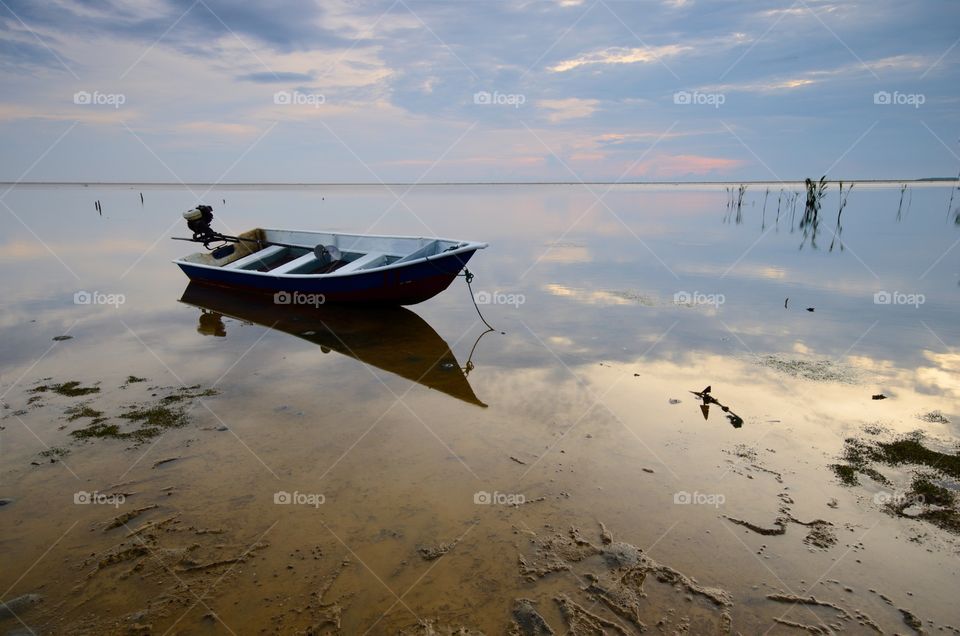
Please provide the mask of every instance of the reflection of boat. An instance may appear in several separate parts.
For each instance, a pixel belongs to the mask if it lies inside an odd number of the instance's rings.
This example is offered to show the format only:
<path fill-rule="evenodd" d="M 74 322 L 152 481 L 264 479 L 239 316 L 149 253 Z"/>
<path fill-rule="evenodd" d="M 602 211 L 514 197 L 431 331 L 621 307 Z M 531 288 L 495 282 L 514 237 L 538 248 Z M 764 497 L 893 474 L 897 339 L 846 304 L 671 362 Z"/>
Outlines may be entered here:
<path fill-rule="evenodd" d="M 332 350 L 475 405 L 486 407 L 476 396 L 457 360 L 447 344 L 428 323 L 415 313 L 402 307 L 365 308 L 352 306 L 320 306 L 278 305 L 260 296 L 240 294 L 228 289 L 190 283 L 185 290 L 180 301 L 202 309 L 197 332 L 207 335 L 222 336 L 227 334 L 220 317 L 225 316 L 265 326 L 297 336 L 319 346 L 325 353 Z"/>
<path fill-rule="evenodd" d="M 211 229 L 212 207 L 200 206 L 185 215 L 194 234 L 189 240 L 202 243 L 212 251 L 195 253 L 174 261 L 191 280 L 209 284 L 274 294 L 284 299 L 305 294 L 320 298 L 322 303 L 372 303 L 409 305 L 429 299 L 447 288 L 477 250 L 487 247 L 485 243 L 432 238 L 346 234 L 266 229 L 255 229 L 235 237 L 219 234 Z M 211 242 L 225 242 L 216 249 L 209 247 Z"/>

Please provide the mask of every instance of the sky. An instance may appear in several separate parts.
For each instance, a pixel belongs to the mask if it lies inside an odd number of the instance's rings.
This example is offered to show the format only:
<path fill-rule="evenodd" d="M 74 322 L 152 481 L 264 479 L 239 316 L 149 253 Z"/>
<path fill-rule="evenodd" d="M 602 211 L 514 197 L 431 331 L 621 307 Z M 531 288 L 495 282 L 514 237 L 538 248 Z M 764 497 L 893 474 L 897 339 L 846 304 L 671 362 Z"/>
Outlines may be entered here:
<path fill-rule="evenodd" d="M 0 181 L 263 182 L 338 182 L 787 180 L 826 175 L 837 180 L 955 177 L 960 169 L 960 5 L 957 1 L 792 1 L 443 0 L 229 2 L 225 0 L 132 0 L 127 2 L 0 0 Z"/>

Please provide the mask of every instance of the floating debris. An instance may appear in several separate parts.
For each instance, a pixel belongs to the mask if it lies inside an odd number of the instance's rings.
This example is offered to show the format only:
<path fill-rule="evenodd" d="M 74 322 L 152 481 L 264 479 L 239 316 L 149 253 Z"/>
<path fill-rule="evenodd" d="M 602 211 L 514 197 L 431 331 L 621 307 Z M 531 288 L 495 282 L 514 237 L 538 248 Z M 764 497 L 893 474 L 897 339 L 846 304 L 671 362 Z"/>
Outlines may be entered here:
<path fill-rule="evenodd" d="M 715 404 L 724 412 L 731 425 L 735 428 L 741 428 L 743 424 L 743 419 L 726 406 L 721 403 L 710 394 L 712 386 L 708 386 L 702 391 L 689 391 L 702 400 L 701 411 L 705 420 L 708 419 L 710 405 Z"/>
<path fill-rule="evenodd" d="M 420 547 L 417 551 L 423 559 L 428 561 L 437 559 L 444 555 L 455 547 L 457 543 L 456 541 L 449 543 L 441 543 L 435 546 L 430 546 Z"/>

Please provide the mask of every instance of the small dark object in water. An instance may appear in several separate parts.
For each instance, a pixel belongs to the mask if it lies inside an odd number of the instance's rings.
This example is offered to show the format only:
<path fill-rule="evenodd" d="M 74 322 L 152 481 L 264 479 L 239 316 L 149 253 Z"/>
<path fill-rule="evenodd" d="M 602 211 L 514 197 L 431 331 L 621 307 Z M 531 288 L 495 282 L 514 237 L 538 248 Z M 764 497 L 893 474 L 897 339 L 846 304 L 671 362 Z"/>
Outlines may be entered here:
<path fill-rule="evenodd" d="M 705 420 L 708 419 L 710 404 L 716 404 L 722 410 L 733 427 L 738 429 L 742 427 L 744 420 L 736 414 L 728 407 L 721 403 L 710 394 L 712 386 L 708 385 L 704 390 L 699 392 L 695 391 L 689 391 L 702 400 L 700 408 Z"/>
<path fill-rule="evenodd" d="M 140 194 L 141 203 L 143 206 L 144 200 L 144 198 L 142 192 L 138 193 Z"/>
<path fill-rule="evenodd" d="M 888 397 L 881 393 L 879 394 L 872 395 L 872 399 L 875 400 L 879 400 L 888 399 L 886 398 Z"/>
<path fill-rule="evenodd" d="M 9 498 L 0 498 L 0 507 L 2 507 L 8 505 L 13 502 L 13 500 Z"/>
<path fill-rule="evenodd" d="M 38 594 L 24 594 L 24 595 L 5 601 L 0 601 L 0 618 L 6 618 L 14 616 L 27 610 L 29 607 L 42 601 L 43 597 Z"/>
<path fill-rule="evenodd" d="M 811 307 L 809 307 L 805 309 L 809 312 L 814 312 L 815 310 L 815 308 Z"/>
<path fill-rule="evenodd" d="M 68 340 L 73 338 L 73 336 L 67 335 L 59 335 L 61 336 L 56 336 L 51 339 L 54 341 L 63 341 Z"/>
<path fill-rule="evenodd" d="M 789 297 L 788 297 L 785 299 L 784 308 L 788 308 Z"/>

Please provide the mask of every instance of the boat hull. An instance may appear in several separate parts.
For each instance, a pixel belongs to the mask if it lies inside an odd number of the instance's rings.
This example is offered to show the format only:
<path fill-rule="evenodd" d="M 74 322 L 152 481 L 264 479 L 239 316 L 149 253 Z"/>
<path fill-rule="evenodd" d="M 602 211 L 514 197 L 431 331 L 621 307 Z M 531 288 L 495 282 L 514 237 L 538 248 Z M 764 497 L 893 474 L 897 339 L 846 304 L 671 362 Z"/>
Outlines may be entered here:
<path fill-rule="evenodd" d="M 182 261 L 175 261 L 190 280 L 210 285 L 240 289 L 250 292 L 275 295 L 277 304 L 313 304 L 344 303 L 410 305 L 425 301 L 445 290 L 463 269 L 476 250 L 470 250 L 410 264 L 406 266 L 353 274 L 346 276 L 295 276 L 273 275 L 212 267 Z M 307 299 L 297 295 L 314 296 Z"/>

